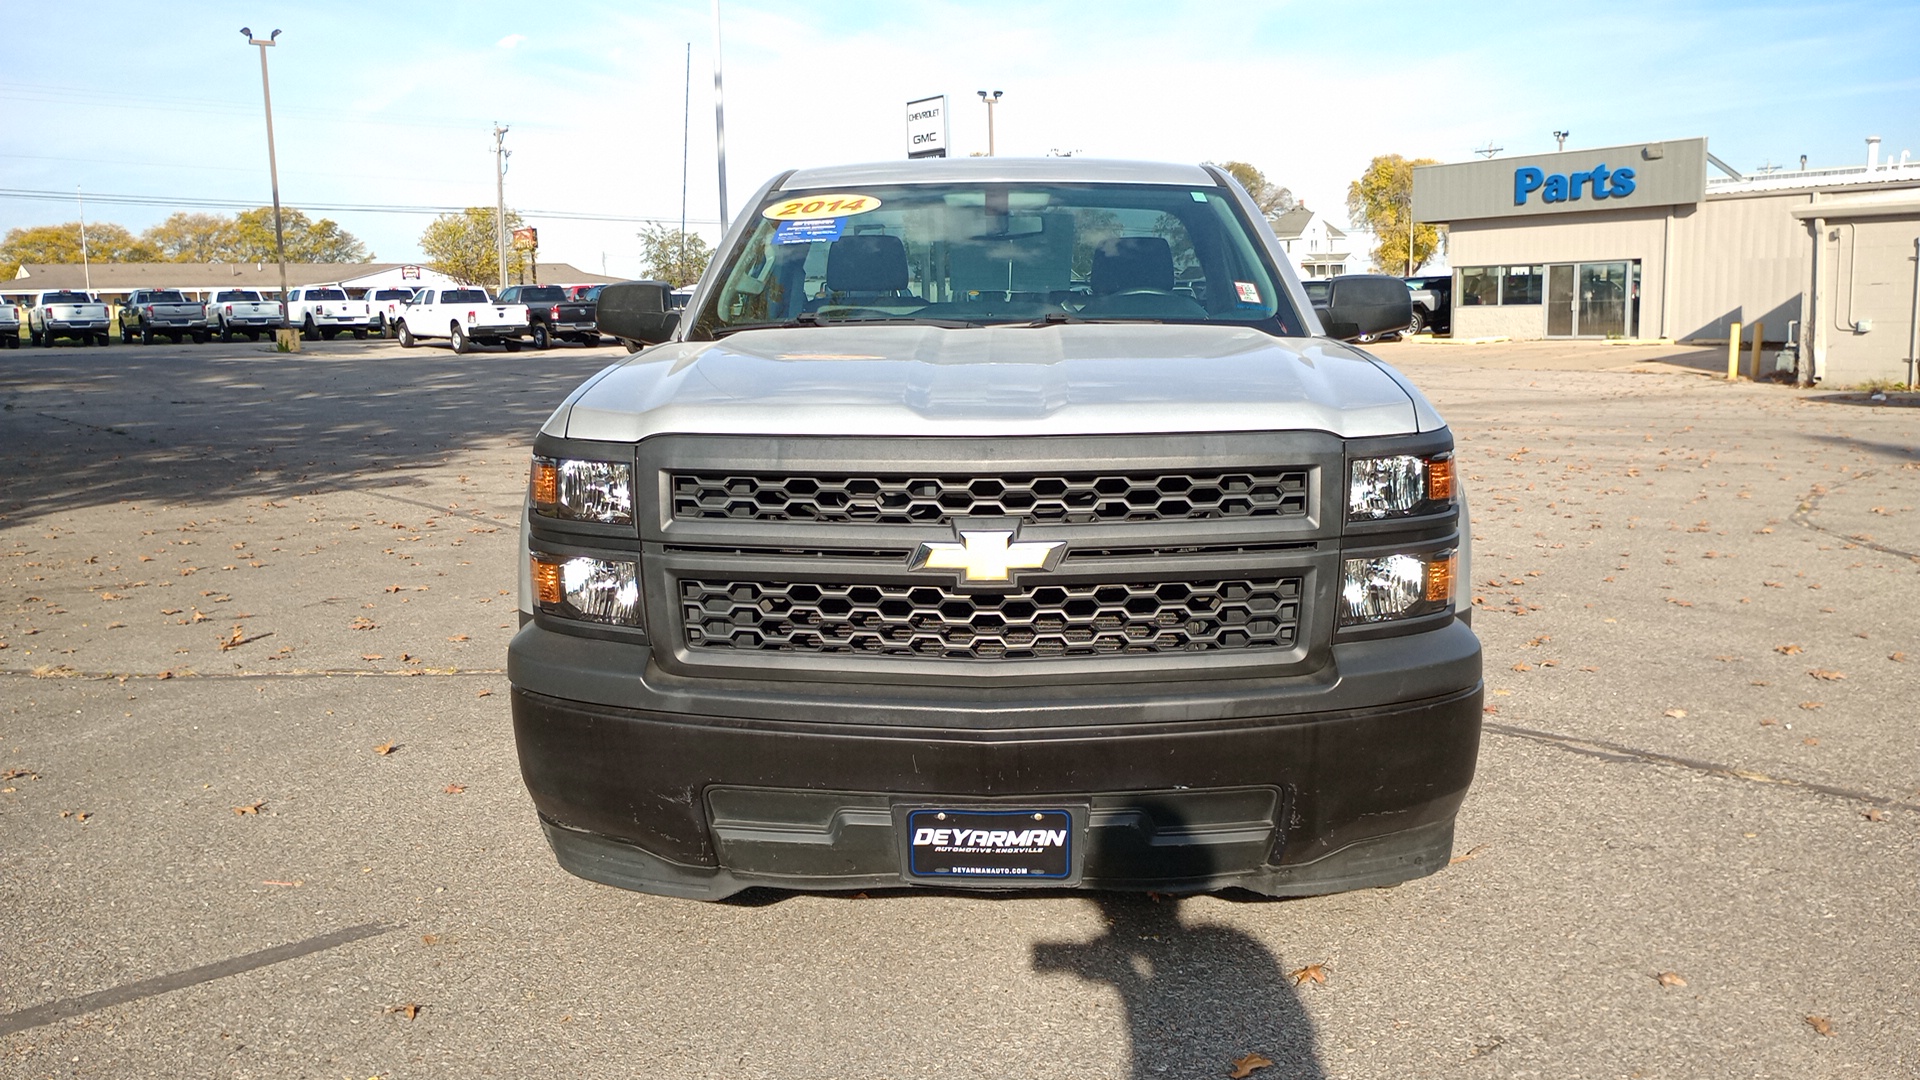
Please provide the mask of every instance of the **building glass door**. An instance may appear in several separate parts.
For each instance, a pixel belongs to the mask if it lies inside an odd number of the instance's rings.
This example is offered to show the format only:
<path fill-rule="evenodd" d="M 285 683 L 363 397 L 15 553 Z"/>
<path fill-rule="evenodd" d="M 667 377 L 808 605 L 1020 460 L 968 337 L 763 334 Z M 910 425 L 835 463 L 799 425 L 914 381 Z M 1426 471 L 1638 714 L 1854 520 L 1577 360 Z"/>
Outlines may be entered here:
<path fill-rule="evenodd" d="M 1552 337 L 1630 337 L 1637 334 L 1639 261 L 1632 260 L 1552 265 L 1548 267 L 1547 336 Z"/>
<path fill-rule="evenodd" d="M 1574 265 L 1553 265 L 1548 267 L 1548 282 L 1546 311 L 1547 317 L 1547 327 L 1546 332 L 1549 337 L 1569 337 L 1575 335 L 1574 322 L 1575 308 Z"/>

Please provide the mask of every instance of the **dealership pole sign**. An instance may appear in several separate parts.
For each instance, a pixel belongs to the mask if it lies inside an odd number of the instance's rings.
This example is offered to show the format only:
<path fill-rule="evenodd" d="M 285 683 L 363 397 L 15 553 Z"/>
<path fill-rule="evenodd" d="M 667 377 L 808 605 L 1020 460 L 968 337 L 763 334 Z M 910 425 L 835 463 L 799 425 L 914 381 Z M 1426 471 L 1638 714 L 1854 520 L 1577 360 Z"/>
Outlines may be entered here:
<path fill-rule="evenodd" d="M 910 101 L 906 105 L 907 155 L 910 159 L 947 156 L 947 98 L 943 95 Z"/>

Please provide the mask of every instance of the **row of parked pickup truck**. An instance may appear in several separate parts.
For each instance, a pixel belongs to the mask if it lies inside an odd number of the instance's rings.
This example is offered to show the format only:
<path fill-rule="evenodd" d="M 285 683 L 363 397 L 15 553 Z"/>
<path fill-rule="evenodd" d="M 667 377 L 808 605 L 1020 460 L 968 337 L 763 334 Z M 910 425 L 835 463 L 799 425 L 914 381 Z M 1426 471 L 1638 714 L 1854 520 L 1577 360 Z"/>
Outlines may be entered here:
<path fill-rule="evenodd" d="M 561 340 L 598 345 L 596 306 L 600 286 L 512 285 L 494 297 L 479 287 L 377 288 L 355 300 L 338 284 L 291 288 L 284 306 L 252 289 L 221 290 L 204 303 L 173 289 L 134 290 L 120 306 L 117 321 L 109 304 L 78 290 L 45 291 L 32 297 L 23 320 L 12 305 L 0 304 L 0 346 L 18 348 L 20 323 L 26 321 L 31 344 L 47 347 L 62 337 L 88 344 L 110 344 L 116 328 L 121 342 L 151 344 L 156 339 L 205 342 L 216 336 L 227 342 L 242 334 L 254 342 L 283 325 L 299 330 L 308 340 L 330 340 L 344 332 L 362 340 L 370 335 L 399 338 L 404 347 L 426 338 L 448 339 L 459 353 L 476 344 L 546 347 Z"/>

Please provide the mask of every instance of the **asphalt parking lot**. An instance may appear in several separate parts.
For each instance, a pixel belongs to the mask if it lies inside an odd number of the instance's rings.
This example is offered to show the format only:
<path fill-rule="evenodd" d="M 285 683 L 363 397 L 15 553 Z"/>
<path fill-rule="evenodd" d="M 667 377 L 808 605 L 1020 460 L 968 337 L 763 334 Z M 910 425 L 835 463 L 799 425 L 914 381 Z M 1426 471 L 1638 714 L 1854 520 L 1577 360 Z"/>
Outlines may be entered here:
<path fill-rule="evenodd" d="M 454 353 L 346 340 L 276 355 L 267 345 L 60 347 L 0 353 L 0 561 L 6 588 L 0 623 L 0 1075 L 26 1077 L 1221 1077 L 1240 1065 L 1254 1077 L 1911 1077 L 1920 1074 L 1920 746 L 1912 727 L 1920 669 L 1920 412 L 1843 393 L 1716 381 L 1713 350 L 1582 345 L 1379 346 L 1426 390 L 1454 426 L 1475 512 L 1472 599 L 1487 652 L 1488 724 L 1450 868 L 1402 887 L 1310 899 L 902 892 L 847 897 L 758 893 L 717 905 L 636 895 L 570 878 L 552 863 L 516 773 L 502 667 L 515 620 L 516 522 L 530 437 L 559 398 L 621 349 Z"/>

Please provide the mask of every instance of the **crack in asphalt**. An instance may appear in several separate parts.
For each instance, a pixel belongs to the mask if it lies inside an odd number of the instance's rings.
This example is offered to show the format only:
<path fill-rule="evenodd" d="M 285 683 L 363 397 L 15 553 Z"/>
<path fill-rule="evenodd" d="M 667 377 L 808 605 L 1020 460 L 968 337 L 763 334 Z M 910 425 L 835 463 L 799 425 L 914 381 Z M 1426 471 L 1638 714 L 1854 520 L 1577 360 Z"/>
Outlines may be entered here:
<path fill-rule="evenodd" d="M 1901 809 L 1920 812 L 1920 805 L 1866 792 L 1789 777 L 1779 777 L 1743 768 L 1636 748 L 1603 740 L 1561 734 L 1485 721 L 1483 729 L 1493 733 L 1537 742 L 1582 755 L 1615 762 L 1630 762 L 1673 766 L 1711 775 L 1753 783 L 1791 788 L 1855 801 L 1886 809 Z"/>
<path fill-rule="evenodd" d="M 1846 480 L 1812 490 L 1803 498 L 1789 520 L 1810 530 L 1822 533 L 1851 544 L 1914 561 L 1920 563 L 1920 554 L 1879 544 L 1856 535 L 1847 535 L 1836 532 L 1812 521 L 1810 516 L 1818 511 L 1820 503 L 1826 496 L 1854 483 L 1877 475 L 1877 470 L 1866 470 Z"/>
<path fill-rule="evenodd" d="M 80 1014 L 148 998 L 317 953 L 401 928 L 397 925 L 370 923 L 340 929 L 301 941 L 278 946 L 72 998 L 55 1001 L 0 1015 L 0 1037 Z"/>

